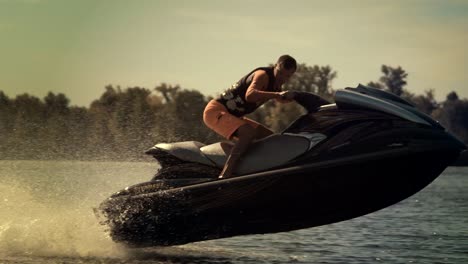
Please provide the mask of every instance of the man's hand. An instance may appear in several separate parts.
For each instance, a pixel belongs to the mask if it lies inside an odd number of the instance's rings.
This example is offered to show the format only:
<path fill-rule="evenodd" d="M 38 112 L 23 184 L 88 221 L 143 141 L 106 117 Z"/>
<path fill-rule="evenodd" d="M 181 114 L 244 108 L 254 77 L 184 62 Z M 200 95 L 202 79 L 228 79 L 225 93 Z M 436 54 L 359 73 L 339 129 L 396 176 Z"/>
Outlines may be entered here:
<path fill-rule="evenodd" d="M 279 98 L 277 99 L 283 100 L 289 102 L 293 100 L 296 95 L 296 92 L 292 91 L 284 91 L 279 93 Z"/>

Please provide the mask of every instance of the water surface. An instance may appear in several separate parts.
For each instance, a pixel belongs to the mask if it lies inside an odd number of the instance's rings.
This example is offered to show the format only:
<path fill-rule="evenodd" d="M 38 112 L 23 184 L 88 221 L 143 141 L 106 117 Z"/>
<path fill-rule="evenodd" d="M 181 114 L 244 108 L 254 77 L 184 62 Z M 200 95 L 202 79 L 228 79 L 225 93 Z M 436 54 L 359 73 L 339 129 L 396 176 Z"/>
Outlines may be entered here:
<path fill-rule="evenodd" d="M 0 161 L 0 263 L 195 263 L 461 263 L 468 263 L 468 167 L 450 167 L 430 185 L 415 195 L 395 205 L 365 216 L 331 225 L 277 234 L 246 236 L 194 243 L 181 246 L 163 248 L 129 249 L 112 241 L 94 216 L 92 209 L 113 192 L 130 185 L 150 179 L 158 167 L 154 163 L 40 161 Z"/>

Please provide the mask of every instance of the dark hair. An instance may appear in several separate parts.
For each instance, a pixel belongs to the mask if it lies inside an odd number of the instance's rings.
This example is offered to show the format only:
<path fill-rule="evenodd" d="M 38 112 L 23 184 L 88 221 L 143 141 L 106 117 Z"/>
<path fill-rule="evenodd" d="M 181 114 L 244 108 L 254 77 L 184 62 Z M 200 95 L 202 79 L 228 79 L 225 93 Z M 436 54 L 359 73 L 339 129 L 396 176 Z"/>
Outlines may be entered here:
<path fill-rule="evenodd" d="M 278 58 L 277 64 L 281 64 L 286 70 L 294 69 L 295 70 L 297 69 L 297 65 L 296 61 L 292 56 L 288 55 L 283 55 Z"/>

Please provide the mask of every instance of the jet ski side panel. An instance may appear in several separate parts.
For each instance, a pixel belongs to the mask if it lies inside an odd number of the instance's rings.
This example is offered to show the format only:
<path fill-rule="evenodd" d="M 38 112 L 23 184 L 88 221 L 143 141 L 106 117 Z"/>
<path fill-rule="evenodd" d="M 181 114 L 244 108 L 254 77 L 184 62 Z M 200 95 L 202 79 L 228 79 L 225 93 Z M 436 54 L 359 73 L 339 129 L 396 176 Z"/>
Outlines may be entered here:
<path fill-rule="evenodd" d="M 432 182 L 459 154 L 451 149 L 435 149 L 419 152 L 415 152 L 402 148 L 382 152 L 335 160 L 259 173 L 230 179 L 213 181 L 169 190 L 127 197 L 123 196 L 112 199 L 105 206 L 108 214 L 118 213 L 118 218 L 111 221 L 112 236 L 114 240 L 127 243 L 132 246 L 177 245 L 196 241 L 242 235 L 281 232 L 333 223 L 349 219 L 370 213 L 398 202 L 414 194 Z"/>
<path fill-rule="evenodd" d="M 237 167 L 235 174 L 242 175 L 268 169 L 282 165 L 301 155 L 317 144 L 326 139 L 326 136 L 320 133 L 305 133 L 301 134 L 275 134 L 253 143 Z M 217 168 L 223 168 L 233 143 L 229 142 L 220 142 L 209 145 L 205 145 L 199 142 L 194 141 L 167 143 L 157 144 L 145 153 L 158 157 L 163 156 L 161 152 L 165 152 L 179 159 L 181 163 L 172 166 L 181 166 L 184 162 L 191 163 L 197 163 L 210 166 Z"/>
<path fill-rule="evenodd" d="M 215 164 L 203 154 L 200 150 L 201 147 L 205 146 L 205 144 L 195 141 L 184 141 L 186 142 L 166 143 L 161 143 L 156 145 L 147 151 L 146 150 L 146 154 L 153 154 L 159 151 L 164 151 L 184 161 L 198 163 L 206 165 L 214 166 Z"/>
<path fill-rule="evenodd" d="M 312 141 L 306 137 L 308 136 L 294 135 L 287 135 L 275 134 L 256 142 L 251 146 L 237 167 L 235 173 L 241 175 L 260 171 L 279 166 L 295 158 L 309 150 Z M 223 167 L 227 158 L 222 146 L 221 143 L 214 144 L 202 147 L 201 150 L 204 154 L 207 157 L 216 164 L 219 168 Z M 314 138 L 313 144 L 317 144 L 327 136 L 317 133 Z"/>

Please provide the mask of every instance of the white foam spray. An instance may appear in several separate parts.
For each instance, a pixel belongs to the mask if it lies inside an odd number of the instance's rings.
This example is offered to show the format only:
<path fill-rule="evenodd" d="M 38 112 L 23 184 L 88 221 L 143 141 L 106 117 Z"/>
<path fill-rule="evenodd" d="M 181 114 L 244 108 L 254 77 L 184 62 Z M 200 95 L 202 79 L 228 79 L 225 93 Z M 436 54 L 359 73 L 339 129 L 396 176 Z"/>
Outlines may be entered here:
<path fill-rule="evenodd" d="M 0 173 L 0 256 L 12 256 L 16 255 L 86 257 L 106 257 L 115 258 L 125 257 L 126 251 L 124 247 L 113 242 L 103 226 L 99 222 L 92 209 L 113 192 L 124 187 L 150 178 L 155 169 L 156 164 L 62 162 L 40 161 L 0 161 L 2 169 Z"/>

